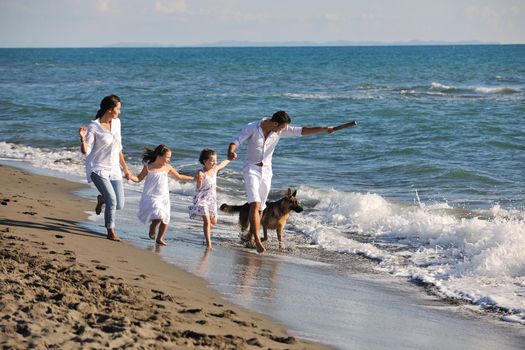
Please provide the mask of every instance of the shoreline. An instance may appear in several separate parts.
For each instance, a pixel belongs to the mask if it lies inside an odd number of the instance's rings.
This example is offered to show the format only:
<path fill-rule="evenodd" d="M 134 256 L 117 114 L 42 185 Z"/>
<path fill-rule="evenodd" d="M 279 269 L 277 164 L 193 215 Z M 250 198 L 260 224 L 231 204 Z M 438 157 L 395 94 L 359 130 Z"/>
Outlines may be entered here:
<path fill-rule="evenodd" d="M 142 346 L 146 348 L 190 348 L 199 347 L 237 349 L 263 348 L 282 349 L 328 349 L 329 347 L 290 336 L 285 327 L 268 317 L 227 302 L 219 293 L 211 290 L 205 281 L 164 261 L 157 255 L 124 242 L 118 243 L 107 240 L 104 235 L 94 233 L 78 224 L 87 219 L 86 211 L 92 211 L 93 203 L 70 193 L 86 186 L 55 178 L 33 174 L 10 166 L 0 165 L 0 175 L 3 179 L 1 194 L 0 238 L 3 299 L 0 304 L 0 327 L 3 331 L 0 344 L 13 348 L 57 346 L 62 348 Z"/>
<path fill-rule="evenodd" d="M 305 260 L 294 254 L 260 254 L 221 242 L 219 229 L 212 254 L 203 254 L 201 233 L 195 223 L 176 219 L 168 247 L 157 249 L 142 233 L 134 218 L 137 209 L 132 196 L 121 214 L 119 228 L 124 233 L 125 243 L 116 243 L 106 240 L 101 216 L 87 218 L 94 209 L 93 189 L 83 184 L 54 177 L 51 171 L 38 172 L 38 168 L 0 164 L 1 173 L 11 170 L 25 178 L 26 183 L 14 176 L 4 176 L 6 188 L 17 193 L 26 203 L 16 202 L 19 207 L 7 220 L 3 217 L 11 201 L 0 207 L 0 250 L 8 251 L 3 260 L 25 261 L 25 266 L 18 266 L 18 270 L 29 270 L 28 263 L 46 266 L 60 264 L 60 268 L 46 269 L 36 276 L 51 275 L 45 281 L 58 279 L 56 272 L 69 273 L 78 269 L 90 275 L 76 281 L 74 286 L 48 287 L 54 292 L 37 294 L 49 305 L 54 327 L 48 317 L 42 317 L 41 302 L 35 303 L 35 289 L 42 281 L 37 279 L 24 283 L 30 286 L 33 299 L 24 304 L 5 299 L 0 305 L 0 326 L 6 339 L 1 338 L 0 344 L 17 347 L 16 343 L 6 343 L 12 338 L 20 339 L 25 348 L 31 344 L 40 347 L 49 346 L 49 331 L 53 330 L 52 339 L 56 341 L 58 331 L 72 339 L 64 348 L 115 346 L 120 348 L 136 342 L 145 348 L 232 348 L 312 349 L 333 348 L 420 349 L 434 343 L 436 349 L 480 350 L 499 349 L 521 349 L 525 336 L 524 327 L 499 321 L 425 293 L 420 287 L 400 281 L 393 277 L 371 274 L 356 261 L 345 263 L 345 270 L 334 270 L 335 265 L 323 263 L 323 259 Z M 103 309 L 96 312 L 85 308 L 89 303 L 76 300 L 80 288 L 86 284 L 92 286 L 94 280 L 106 287 L 99 289 L 91 303 Z M 133 309 L 125 310 L 125 317 L 112 315 L 113 306 L 122 303 L 114 288 L 106 291 L 108 284 L 124 290 L 124 299 Z M 4 224 L 10 224 L 18 235 L 23 231 L 29 240 L 20 241 Z M 46 199 L 31 198 L 22 192 L 33 193 L 34 187 Z M 74 205 L 55 205 L 57 198 L 73 200 Z M 175 202 L 172 212 L 183 212 L 184 204 Z M 80 319 L 78 308 L 91 314 L 87 319 Z M 24 281 L 35 274 L 26 274 L 10 281 Z M 20 299 L 23 294 L 11 285 L 14 296 Z M 16 255 L 29 245 L 29 256 Z M 72 322 L 67 331 L 62 328 L 64 322 Z M 182 323 L 184 330 L 169 331 Z M 35 228 L 42 229 L 41 236 L 32 232 Z M 47 254 L 48 262 L 42 262 L 42 254 Z M 58 304 L 62 306 L 62 313 L 54 307 Z M 0 203 L 7 192 L 3 189 Z M 262 326 L 263 319 L 271 326 Z M 58 198 L 52 188 L 58 188 Z M 9 252 L 14 246 L 16 254 Z M 2 265 L 3 274 L 8 270 Z M 235 331 L 227 330 L 232 325 Z"/>

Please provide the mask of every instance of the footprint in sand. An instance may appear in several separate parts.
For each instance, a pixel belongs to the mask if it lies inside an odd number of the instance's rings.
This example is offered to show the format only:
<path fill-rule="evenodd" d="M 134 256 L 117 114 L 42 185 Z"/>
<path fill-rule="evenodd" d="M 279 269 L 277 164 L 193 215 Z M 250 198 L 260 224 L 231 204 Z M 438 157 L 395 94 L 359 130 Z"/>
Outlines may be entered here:
<path fill-rule="evenodd" d="M 256 338 L 251 338 L 246 341 L 247 344 L 252 346 L 263 347 L 263 346 L 260 341 Z"/>
<path fill-rule="evenodd" d="M 281 337 L 270 335 L 269 338 L 277 342 L 287 344 L 293 344 L 297 341 L 296 340 L 295 338 L 290 336 L 288 337 Z"/>
<path fill-rule="evenodd" d="M 231 320 L 235 323 L 241 326 L 255 328 L 257 328 L 257 325 L 253 323 L 240 320 Z"/>
<path fill-rule="evenodd" d="M 194 308 L 192 309 L 186 309 L 179 311 L 179 313 L 184 314 L 193 314 L 200 313 L 202 310 L 202 308 Z"/>
<path fill-rule="evenodd" d="M 209 313 L 209 315 L 220 318 L 231 318 L 232 316 L 237 314 L 232 310 L 225 310 L 224 312 L 220 313 Z"/>
<path fill-rule="evenodd" d="M 173 302 L 173 297 L 167 294 L 158 294 L 151 298 L 153 299 L 161 301 L 168 301 Z"/>
<path fill-rule="evenodd" d="M 65 237 L 62 235 L 57 235 L 59 234 L 55 235 L 55 238 L 63 239 Z"/>
<path fill-rule="evenodd" d="M 104 271 L 108 269 L 110 267 L 102 265 L 97 265 L 96 268 L 97 270 L 101 270 Z"/>

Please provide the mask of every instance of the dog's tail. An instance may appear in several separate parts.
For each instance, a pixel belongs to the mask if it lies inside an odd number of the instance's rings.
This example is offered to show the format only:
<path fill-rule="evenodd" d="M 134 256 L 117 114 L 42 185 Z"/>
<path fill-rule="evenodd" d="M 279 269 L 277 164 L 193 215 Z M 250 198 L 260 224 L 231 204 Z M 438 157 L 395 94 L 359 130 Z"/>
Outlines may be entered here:
<path fill-rule="evenodd" d="M 245 205 L 229 205 L 225 203 L 224 203 L 220 206 L 220 210 L 227 213 L 232 213 L 241 212 L 241 211 L 244 206 Z"/>

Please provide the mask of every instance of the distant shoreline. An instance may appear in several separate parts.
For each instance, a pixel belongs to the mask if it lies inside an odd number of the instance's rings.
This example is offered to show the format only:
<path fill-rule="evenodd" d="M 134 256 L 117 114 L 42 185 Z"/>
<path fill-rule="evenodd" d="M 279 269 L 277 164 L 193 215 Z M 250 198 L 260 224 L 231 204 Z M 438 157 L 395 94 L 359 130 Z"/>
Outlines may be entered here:
<path fill-rule="evenodd" d="M 156 48 L 165 49 L 171 49 L 175 48 L 179 49 L 200 48 L 309 48 L 342 47 L 441 47 L 464 46 L 520 46 L 525 45 L 525 43 L 476 42 L 405 42 L 383 43 L 363 42 L 365 43 L 337 42 L 315 43 L 304 42 L 282 43 L 239 42 L 220 42 L 216 43 L 210 43 L 186 45 L 168 45 L 136 43 L 122 43 L 103 46 L 22 46 L 10 46 L 0 47 L 0 49 L 127 49 L 131 48 L 138 49 L 152 49 Z"/>

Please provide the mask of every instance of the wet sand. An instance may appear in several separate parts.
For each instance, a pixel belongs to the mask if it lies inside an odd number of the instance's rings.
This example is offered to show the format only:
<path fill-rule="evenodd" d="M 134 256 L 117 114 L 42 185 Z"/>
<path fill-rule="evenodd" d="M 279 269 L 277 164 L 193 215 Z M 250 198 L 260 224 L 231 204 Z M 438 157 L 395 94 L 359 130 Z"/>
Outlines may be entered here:
<path fill-rule="evenodd" d="M 324 348 L 300 339 L 312 339 L 339 349 L 454 349 L 463 350 L 522 349 L 525 338 L 525 328 L 498 320 L 498 316 L 468 311 L 467 307 L 425 293 L 423 288 L 394 277 L 371 271 L 350 256 L 338 256 L 351 259 L 335 265 L 321 262 L 334 260 L 297 255 L 297 246 L 283 253 L 278 251 L 274 238 L 268 242 L 268 254 L 260 255 L 220 237 L 233 227 L 221 222 L 213 232 L 214 250 L 210 253 L 203 248 L 200 223 L 187 219 L 185 204 L 176 198 L 172 204 L 173 221 L 167 235 L 168 247 L 156 247 L 147 237 L 146 227 L 136 223 L 137 195 L 128 189 L 126 208 L 119 213 L 119 228 L 124 244 L 105 240 L 102 216 L 94 216 L 87 222 L 85 212 L 93 213 L 94 203 L 69 194 L 72 190 L 88 198 L 95 198 L 95 189 L 54 178 L 34 175 L 0 165 L 5 185 L 0 193 L 0 236 L 1 265 L 0 288 L 3 297 L 0 303 L 0 344 L 7 348 L 99 348 L 103 347 L 132 348 L 310 349 Z"/>
<path fill-rule="evenodd" d="M 164 261 L 157 255 L 124 242 L 118 243 L 107 240 L 102 236 L 77 224 L 87 218 L 85 212 L 93 210 L 93 204 L 70 193 L 84 186 L 55 178 L 36 175 L 0 164 L 1 187 L 0 196 L 0 291 L 0 343 L 3 348 L 56 348 L 65 349 L 88 348 L 150 348 L 271 349 L 326 349 L 326 347 L 291 336 L 283 326 L 265 316 L 228 303 L 217 293 L 209 289 L 205 281 Z"/>

